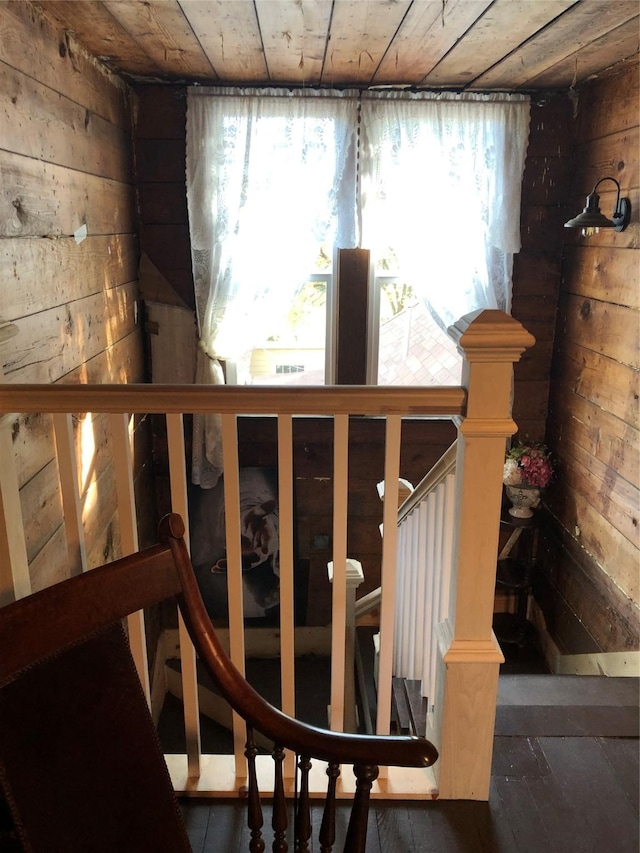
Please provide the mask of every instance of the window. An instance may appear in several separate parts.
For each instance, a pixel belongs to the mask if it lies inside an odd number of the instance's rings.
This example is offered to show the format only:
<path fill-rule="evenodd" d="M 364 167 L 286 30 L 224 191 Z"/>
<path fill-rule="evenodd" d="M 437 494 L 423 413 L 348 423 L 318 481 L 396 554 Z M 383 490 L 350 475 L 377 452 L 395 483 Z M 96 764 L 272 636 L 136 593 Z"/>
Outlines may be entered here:
<path fill-rule="evenodd" d="M 519 194 L 528 129 L 528 101 L 524 96 L 434 95 L 429 93 L 240 91 L 194 88 L 189 95 L 187 147 L 188 197 L 197 308 L 202 350 L 211 359 L 236 364 L 239 382 L 332 382 L 335 366 L 330 363 L 336 324 L 335 250 L 363 246 L 372 250 L 368 312 L 367 381 L 388 384 L 458 384 L 459 359 L 445 329 L 460 316 L 480 307 L 510 308 L 511 257 L 519 247 Z"/>

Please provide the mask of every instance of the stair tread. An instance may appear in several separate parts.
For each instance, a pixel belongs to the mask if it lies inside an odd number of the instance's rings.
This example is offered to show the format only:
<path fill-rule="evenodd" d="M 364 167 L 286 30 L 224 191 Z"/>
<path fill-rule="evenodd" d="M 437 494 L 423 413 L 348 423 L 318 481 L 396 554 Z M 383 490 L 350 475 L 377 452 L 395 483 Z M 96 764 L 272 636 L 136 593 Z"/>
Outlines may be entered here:
<path fill-rule="evenodd" d="M 422 695 L 422 686 L 420 680 L 408 679 L 404 679 L 404 688 L 411 719 L 411 726 L 414 734 L 420 736 L 425 736 L 426 730 L 426 719 L 427 701 Z"/>
<path fill-rule="evenodd" d="M 564 737 L 625 737 L 637 738 L 640 726 L 639 693 L 639 679 L 598 676 L 551 675 L 500 675 L 495 733 L 499 736 Z"/>
<path fill-rule="evenodd" d="M 588 705 L 584 706 L 542 706 L 499 706 L 496 710 L 495 736 L 562 737 L 598 737 L 637 738 L 640 724 L 638 708 Z"/>
<path fill-rule="evenodd" d="M 374 672 L 375 668 L 375 655 L 373 637 L 380 630 L 376 627 L 370 626 L 356 626 L 356 641 L 359 652 L 359 661 L 362 666 L 363 672 L 361 673 L 362 679 L 358 678 L 358 694 L 360 694 L 363 684 L 366 691 L 366 704 L 360 698 L 360 713 L 369 713 L 369 725 L 367 726 L 366 721 L 362 720 L 365 730 L 375 732 L 377 715 L 377 701 Z"/>
<path fill-rule="evenodd" d="M 619 677 L 540 674 L 542 675 L 500 675 L 498 691 L 498 706 L 512 705 L 519 706 L 622 706 L 637 707 L 638 703 L 640 679 L 633 677 Z"/>
<path fill-rule="evenodd" d="M 407 735 L 411 730 L 411 716 L 404 685 L 404 680 L 395 676 L 392 680 L 392 694 L 394 711 L 399 734 Z"/>

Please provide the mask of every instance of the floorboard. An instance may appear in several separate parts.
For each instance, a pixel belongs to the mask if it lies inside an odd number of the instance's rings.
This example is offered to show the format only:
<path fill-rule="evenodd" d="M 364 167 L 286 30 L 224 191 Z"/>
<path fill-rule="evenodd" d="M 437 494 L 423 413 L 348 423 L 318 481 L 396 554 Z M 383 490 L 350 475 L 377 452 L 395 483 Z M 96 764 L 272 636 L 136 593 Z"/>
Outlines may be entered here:
<path fill-rule="evenodd" d="M 593 738 L 540 738 L 539 742 L 565 800 L 569 801 L 575 813 L 580 815 L 580 821 L 573 820 L 576 829 L 584 829 L 585 838 L 594 850 L 614 850 L 618 853 L 638 853 L 637 817 L 626 796 L 623 786 L 611 767 L 597 739 Z M 625 827 L 631 829 L 630 833 L 623 832 Z M 615 838 L 615 846 L 611 845 Z"/>
<path fill-rule="evenodd" d="M 596 738 L 611 768 L 636 816 L 639 816 L 640 808 L 640 756 L 637 739 L 621 738 Z"/>
<path fill-rule="evenodd" d="M 637 711 L 638 681 L 592 677 L 587 682 L 577 677 L 508 676 L 501 679 L 489 801 L 372 802 L 368 831 L 368 853 L 639 853 L 639 765 Z M 182 804 L 194 853 L 232 853 L 249 848 L 245 801 L 187 800 Z M 342 851 L 346 832 L 349 803 L 338 803 L 336 851 Z M 321 820 L 321 806 L 316 800 L 312 810 L 315 844 L 310 847 L 312 853 L 320 853 L 317 838 Z M 271 850 L 270 812 L 268 803 L 265 808 L 265 850 Z"/>

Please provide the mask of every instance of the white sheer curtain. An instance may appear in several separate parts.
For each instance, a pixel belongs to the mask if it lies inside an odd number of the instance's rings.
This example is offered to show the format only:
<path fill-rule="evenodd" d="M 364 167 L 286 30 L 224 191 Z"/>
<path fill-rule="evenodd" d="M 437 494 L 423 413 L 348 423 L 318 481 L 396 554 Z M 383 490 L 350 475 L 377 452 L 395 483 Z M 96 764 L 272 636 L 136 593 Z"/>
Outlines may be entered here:
<path fill-rule="evenodd" d="M 187 193 L 200 346 L 197 382 L 223 383 L 219 358 L 238 362 L 265 338 L 291 304 L 292 297 L 312 269 L 322 243 L 355 246 L 355 170 L 347 167 L 354 159 L 357 101 L 347 93 L 275 90 L 189 89 L 187 120 Z M 194 430 L 192 480 L 205 487 L 214 487 L 222 468 L 218 417 L 195 417 Z M 346 198 L 349 206 L 337 214 Z"/>
<path fill-rule="evenodd" d="M 520 247 L 520 193 L 529 129 L 529 98 L 522 96 L 391 93 L 363 93 L 360 163 L 362 202 L 362 242 L 380 254 L 392 249 L 402 273 L 444 330 L 461 316 L 479 308 L 498 308 L 510 312 L 512 258 Z"/>
<path fill-rule="evenodd" d="M 187 121 L 187 192 L 200 345 L 197 382 L 223 383 L 219 358 L 239 362 L 274 326 L 313 267 L 321 243 L 342 247 L 367 246 L 378 256 L 395 254 L 401 273 L 444 329 L 462 315 L 482 307 L 510 310 L 512 257 L 520 249 L 520 190 L 528 137 L 529 100 L 526 96 L 372 92 L 213 89 L 195 87 L 189 90 Z M 218 416 L 195 417 L 192 481 L 211 488 L 222 472 Z M 356 185 L 355 146 L 359 128 L 359 181 Z"/>

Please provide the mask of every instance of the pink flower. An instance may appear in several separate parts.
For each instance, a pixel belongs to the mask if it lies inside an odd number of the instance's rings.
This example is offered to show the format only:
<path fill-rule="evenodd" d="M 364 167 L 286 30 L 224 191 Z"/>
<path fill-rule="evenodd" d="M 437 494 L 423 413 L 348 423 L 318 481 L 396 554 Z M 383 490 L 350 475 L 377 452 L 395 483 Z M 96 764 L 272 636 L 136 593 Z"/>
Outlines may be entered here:
<path fill-rule="evenodd" d="M 544 445 L 534 445 L 526 446 L 518 442 L 508 452 L 505 459 L 504 482 L 508 485 L 523 485 L 544 488 L 549 484 L 553 474 L 553 468 L 548 450 Z"/>

